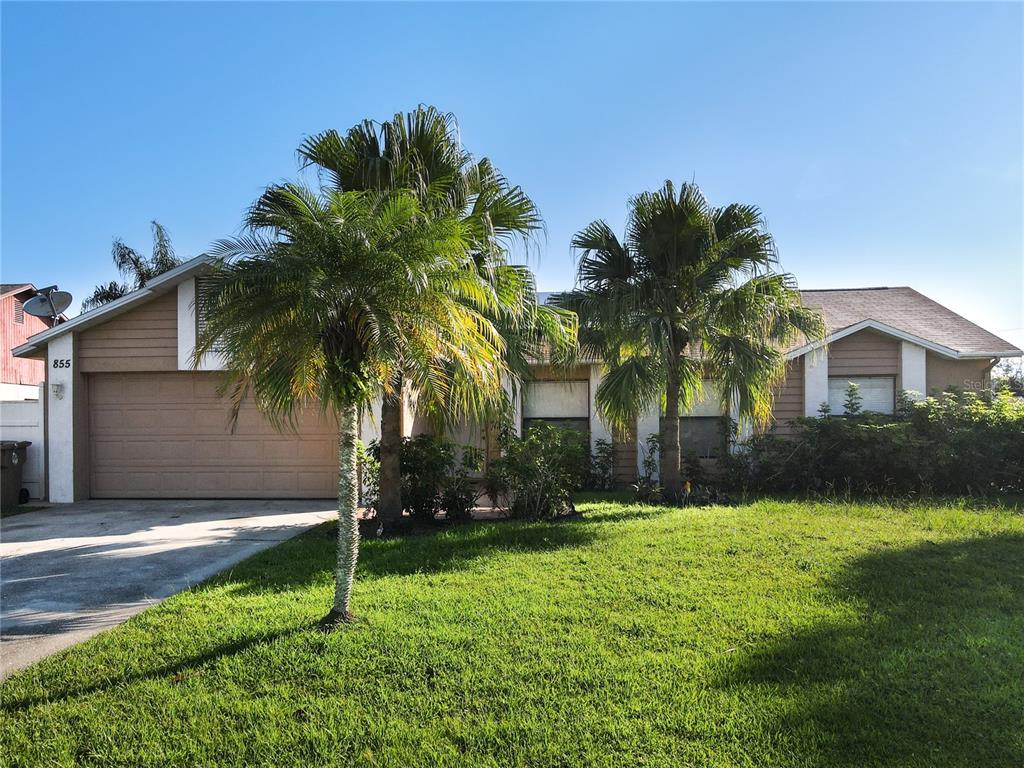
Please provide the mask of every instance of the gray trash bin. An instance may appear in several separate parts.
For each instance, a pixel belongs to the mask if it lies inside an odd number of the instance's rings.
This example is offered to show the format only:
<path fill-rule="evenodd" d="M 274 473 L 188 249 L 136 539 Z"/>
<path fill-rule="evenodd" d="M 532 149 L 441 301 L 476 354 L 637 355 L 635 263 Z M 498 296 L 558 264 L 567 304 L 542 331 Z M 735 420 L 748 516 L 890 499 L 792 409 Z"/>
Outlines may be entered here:
<path fill-rule="evenodd" d="M 32 443 L 28 441 L 1 441 L 0 446 L 0 510 L 6 511 L 14 509 L 21 502 L 22 494 L 22 473 L 26 458 L 26 449 Z"/>

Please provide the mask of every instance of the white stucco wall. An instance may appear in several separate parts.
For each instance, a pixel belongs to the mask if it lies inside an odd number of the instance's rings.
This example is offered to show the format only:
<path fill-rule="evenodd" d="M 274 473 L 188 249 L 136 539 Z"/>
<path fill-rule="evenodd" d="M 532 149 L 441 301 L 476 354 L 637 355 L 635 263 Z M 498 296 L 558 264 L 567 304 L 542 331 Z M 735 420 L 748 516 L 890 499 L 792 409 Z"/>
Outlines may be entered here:
<path fill-rule="evenodd" d="M 804 415 L 810 417 L 817 416 L 821 404 L 829 400 L 828 373 L 828 355 L 827 350 L 820 348 L 806 353 L 804 360 Z"/>
<path fill-rule="evenodd" d="M 660 435 L 660 424 L 661 406 L 659 397 L 638 420 L 637 431 L 637 460 L 638 476 L 643 476 L 643 466 L 647 448 L 647 440 L 650 435 Z M 653 478 L 657 480 L 660 475 L 656 465 Z"/>
<path fill-rule="evenodd" d="M 590 366 L 590 372 L 588 386 L 587 406 L 589 422 L 591 450 L 594 451 L 598 439 L 608 442 L 612 441 L 611 433 L 600 417 L 596 402 L 596 394 L 605 369 L 601 366 L 595 364 Z"/>
<path fill-rule="evenodd" d="M 363 409 L 360 425 L 360 439 L 366 444 L 380 439 L 381 398 L 377 397 L 370 404 Z"/>
<path fill-rule="evenodd" d="M 517 395 L 512 380 L 507 375 L 503 375 L 502 380 L 502 386 L 512 407 L 512 426 L 513 430 L 516 435 L 521 435 L 522 429 L 522 389 L 520 388 Z"/>
<path fill-rule="evenodd" d="M 184 371 L 193 371 L 192 360 L 195 348 L 197 332 L 197 326 L 195 310 L 196 282 L 195 277 L 179 283 L 177 287 L 177 347 L 178 369 Z M 221 356 L 214 351 L 204 356 L 195 370 L 208 371 L 223 370 L 224 366 Z"/>
<path fill-rule="evenodd" d="M 22 487 L 27 488 L 32 499 L 42 499 L 46 492 L 43 484 L 44 464 L 44 424 L 43 401 L 39 399 L 41 386 L 33 386 L 37 399 L 0 402 L 0 441 L 28 441 L 32 444 L 26 449 L 26 461 L 22 468 Z"/>
<path fill-rule="evenodd" d="M 74 421 L 73 415 L 75 367 L 75 334 L 67 333 L 54 339 L 48 344 L 47 357 L 47 417 L 49 426 L 47 439 L 49 500 L 56 503 L 69 503 L 74 501 Z"/>
<path fill-rule="evenodd" d="M 0 401 L 12 401 L 35 400 L 39 398 L 40 394 L 40 385 L 30 384 L 22 384 L 0 383 Z"/>

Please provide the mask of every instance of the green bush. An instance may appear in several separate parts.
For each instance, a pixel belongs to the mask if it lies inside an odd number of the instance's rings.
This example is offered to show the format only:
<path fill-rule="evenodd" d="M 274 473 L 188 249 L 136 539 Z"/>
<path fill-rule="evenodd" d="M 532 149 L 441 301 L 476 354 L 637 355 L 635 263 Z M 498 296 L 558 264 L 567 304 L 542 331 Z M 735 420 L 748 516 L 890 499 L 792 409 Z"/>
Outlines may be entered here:
<path fill-rule="evenodd" d="M 360 492 L 359 501 L 360 505 L 368 508 L 375 509 L 379 500 L 379 485 L 380 473 L 379 450 L 377 441 L 372 441 L 369 447 L 359 439 L 356 446 L 357 456 L 357 464 L 360 480 Z"/>
<path fill-rule="evenodd" d="M 612 442 L 604 439 L 597 439 L 594 444 L 593 452 L 590 458 L 590 472 L 587 486 L 589 490 L 612 490 L 614 483 L 614 447 Z"/>
<path fill-rule="evenodd" d="M 470 520 L 472 511 L 476 504 L 478 495 L 474 475 L 481 470 L 483 463 L 483 453 L 480 449 L 470 446 L 462 446 L 460 459 L 452 462 L 442 480 L 440 504 L 447 520 L 458 522 Z"/>
<path fill-rule="evenodd" d="M 646 439 L 644 445 L 640 447 L 642 455 L 641 471 L 637 482 L 632 485 L 636 502 L 643 504 L 660 504 L 663 500 L 663 490 L 655 478 L 655 474 L 659 471 L 660 439 L 659 434 L 649 434 Z"/>
<path fill-rule="evenodd" d="M 400 466 L 403 509 L 415 519 L 430 521 L 440 512 L 444 512 L 447 520 L 469 520 L 478 496 L 474 474 L 480 471 L 483 463 L 483 451 L 473 446 L 459 446 L 439 436 L 423 434 L 402 439 Z M 375 503 L 379 493 L 379 442 L 374 440 L 359 456 L 363 476 L 364 495 Z"/>
<path fill-rule="evenodd" d="M 1024 402 L 1003 391 L 995 395 L 951 392 L 914 402 L 901 395 L 894 416 L 859 411 L 852 416 L 797 419 L 794 435 L 781 436 L 769 433 L 751 439 L 723 462 L 730 485 L 756 491 L 785 491 L 871 495 L 919 495 L 923 494 L 982 495 L 1024 492 Z"/>
<path fill-rule="evenodd" d="M 535 424 L 520 438 L 504 430 L 501 439 L 503 454 L 492 461 L 485 479 L 485 490 L 496 507 L 505 501 L 512 516 L 527 518 L 549 518 L 575 512 L 571 497 L 573 492 L 580 489 L 586 481 L 589 453 L 586 435 L 574 430 L 561 428 L 546 424 Z"/>
<path fill-rule="evenodd" d="M 454 463 L 454 450 L 452 444 L 442 438 L 432 435 L 421 435 L 402 439 L 400 468 L 403 506 L 413 519 L 431 520 L 441 508 L 442 478 L 447 475 Z"/>

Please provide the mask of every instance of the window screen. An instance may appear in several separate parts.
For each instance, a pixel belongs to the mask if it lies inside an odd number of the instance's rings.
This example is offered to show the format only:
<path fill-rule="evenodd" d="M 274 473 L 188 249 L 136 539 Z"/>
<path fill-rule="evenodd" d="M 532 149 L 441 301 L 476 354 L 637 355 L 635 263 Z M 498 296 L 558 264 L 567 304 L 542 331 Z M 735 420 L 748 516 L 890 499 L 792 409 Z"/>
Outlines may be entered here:
<path fill-rule="evenodd" d="M 202 298 L 203 294 L 203 288 L 209 278 L 200 277 L 196 277 L 196 284 L 195 307 L 197 333 L 197 337 L 204 331 L 206 326 L 207 312 Z M 211 348 L 214 353 L 220 351 L 220 346 L 219 341 Z"/>
<path fill-rule="evenodd" d="M 847 390 L 850 383 L 856 383 L 859 387 L 859 393 L 862 399 L 862 411 L 871 411 L 886 414 L 894 413 L 895 397 L 895 378 L 890 376 L 868 376 L 864 377 L 829 377 L 829 404 L 832 415 L 844 415 Z"/>

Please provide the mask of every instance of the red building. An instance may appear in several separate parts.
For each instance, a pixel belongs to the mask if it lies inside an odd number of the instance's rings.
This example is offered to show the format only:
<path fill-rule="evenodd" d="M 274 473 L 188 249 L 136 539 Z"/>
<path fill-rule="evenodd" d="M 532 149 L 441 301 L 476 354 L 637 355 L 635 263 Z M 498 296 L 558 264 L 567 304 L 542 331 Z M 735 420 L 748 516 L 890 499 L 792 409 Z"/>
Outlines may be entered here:
<path fill-rule="evenodd" d="M 53 321 L 31 315 L 24 311 L 24 303 L 37 294 L 34 285 L 26 283 L 0 284 L 0 400 L 32 399 L 38 396 L 38 387 L 45 379 L 45 361 L 15 358 L 11 354 L 12 348 L 21 345 L 31 336 L 53 326 Z"/>

